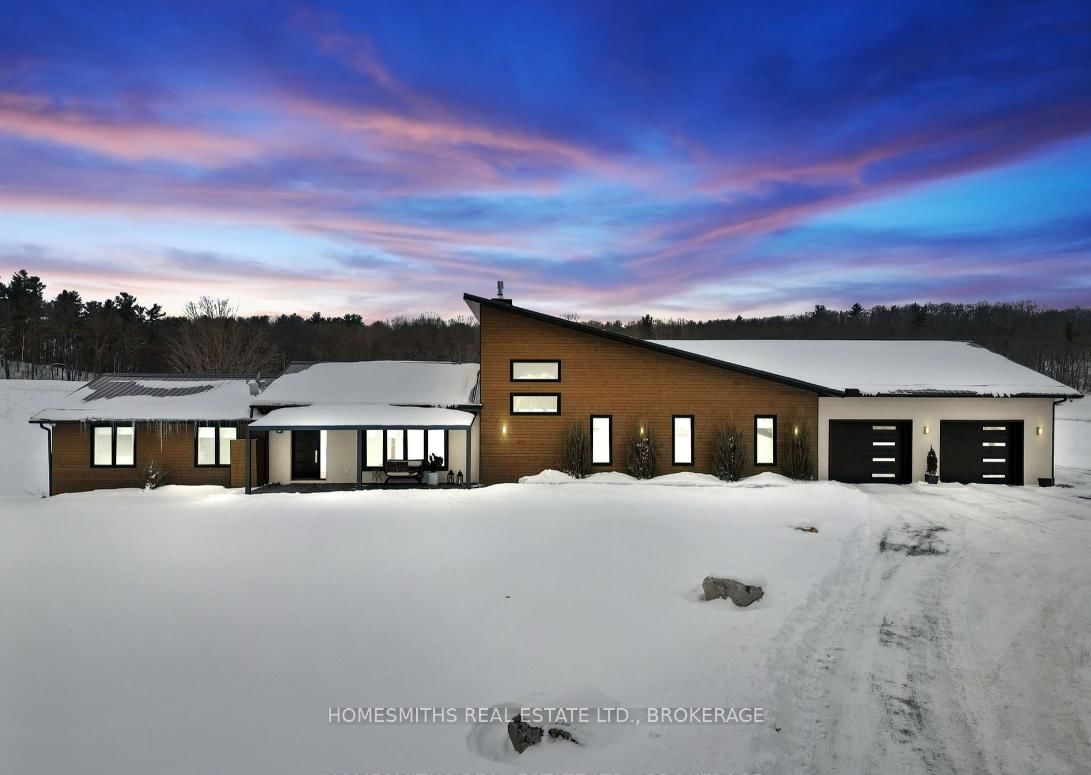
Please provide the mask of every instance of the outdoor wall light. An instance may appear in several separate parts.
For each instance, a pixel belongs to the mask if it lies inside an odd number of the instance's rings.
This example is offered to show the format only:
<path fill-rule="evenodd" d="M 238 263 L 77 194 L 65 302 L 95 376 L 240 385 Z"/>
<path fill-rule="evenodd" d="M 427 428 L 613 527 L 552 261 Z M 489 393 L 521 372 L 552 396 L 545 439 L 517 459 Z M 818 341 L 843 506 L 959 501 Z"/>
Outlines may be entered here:
<path fill-rule="evenodd" d="M 795 427 L 794 428 L 794 435 L 797 436 L 799 435 L 799 427 L 797 426 Z"/>
<path fill-rule="evenodd" d="M 639 431 L 640 435 L 643 436 L 644 434 L 644 427 L 642 426 L 640 426 Z"/>
<path fill-rule="evenodd" d="M 501 430 L 502 435 L 506 435 L 507 433 L 507 425 L 502 423 Z"/>
<path fill-rule="evenodd" d="M 930 429 L 928 425 L 924 425 L 923 428 L 923 434 L 925 435 L 929 435 L 930 433 Z"/>
<path fill-rule="evenodd" d="M 1040 425 L 1036 427 L 1036 435 L 1041 436 L 1043 433 L 1043 427 Z"/>

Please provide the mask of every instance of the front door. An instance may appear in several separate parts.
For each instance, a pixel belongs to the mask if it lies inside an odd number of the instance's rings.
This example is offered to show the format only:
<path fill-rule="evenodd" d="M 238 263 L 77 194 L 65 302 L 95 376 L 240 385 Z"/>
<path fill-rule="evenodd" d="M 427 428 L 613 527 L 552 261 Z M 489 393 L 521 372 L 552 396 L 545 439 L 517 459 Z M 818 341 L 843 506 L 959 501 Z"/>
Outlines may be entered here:
<path fill-rule="evenodd" d="M 320 431 L 292 431 L 292 480 L 320 479 Z"/>

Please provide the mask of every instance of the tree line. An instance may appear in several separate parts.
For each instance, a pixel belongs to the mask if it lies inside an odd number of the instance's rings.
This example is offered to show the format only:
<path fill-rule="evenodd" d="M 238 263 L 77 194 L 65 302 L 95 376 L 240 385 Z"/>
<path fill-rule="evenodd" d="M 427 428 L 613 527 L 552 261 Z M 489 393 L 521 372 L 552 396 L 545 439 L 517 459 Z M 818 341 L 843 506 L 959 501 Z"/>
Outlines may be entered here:
<path fill-rule="evenodd" d="M 391 359 L 475 362 L 478 358 L 478 329 L 471 316 L 444 319 L 433 314 L 366 322 L 358 313 L 329 318 L 321 314 L 240 317 L 229 300 L 205 297 L 188 304 L 181 316 L 166 316 L 159 304 L 145 305 L 124 291 L 110 299 L 84 301 L 77 291 L 65 290 L 48 299 L 42 279 L 21 269 L 6 283 L 0 282 L 0 372 L 4 377 L 31 376 L 76 379 L 107 372 L 277 373 L 290 361 L 337 361 Z M 1091 308 L 1046 309 L 1029 302 L 913 304 L 836 310 L 820 305 L 804 314 L 706 320 L 661 319 L 646 315 L 634 321 L 584 321 L 590 325 L 641 338 L 664 339 L 942 339 L 973 341 L 1080 390 L 1091 389 Z"/>

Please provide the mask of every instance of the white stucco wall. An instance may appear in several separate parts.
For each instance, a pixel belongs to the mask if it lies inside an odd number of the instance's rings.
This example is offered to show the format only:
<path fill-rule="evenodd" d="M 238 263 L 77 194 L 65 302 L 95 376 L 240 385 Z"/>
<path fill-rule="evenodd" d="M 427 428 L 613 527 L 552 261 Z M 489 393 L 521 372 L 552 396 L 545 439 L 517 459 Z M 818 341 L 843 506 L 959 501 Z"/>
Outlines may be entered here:
<path fill-rule="evenodd" d="M 357 461 L 357 430 L 332 430 L 327 432 L 326 447 L 326 475 L 324 481 L 328 483 L 356 483 L 356 478 L 355 470 Z"/>
<path fill-rule="evenodd" d="M 281 432 L 273 431 L 269 433 L 269 481 L 273 484 L 284 484 L 291 481 L 291 431 L 285 431 Z"/>
<path fill-rule="evenodd" d="M 942 453 L 940 439 L 940 420 L 979 420 L 1024 421 L 1024 484 L 1037 484 L 1038 477 L 1051 477 L 1053 432 L 1052 415 L 1053 399 L 1023 398 L 861 398 L 819 398 L 818 474 L 820 479 L 828 479 L 829 463 L 829 423 L 830 419 L 859 420 L 912 420 L 912 473 L 914 481 L 923 480 L 926 468 L 926 458 L 929 447 L 934 447 L 940 459 L 940 472 L 942 476 Z M 922 431 L 926 425 L 929 429 L 928 436 Z M 1042 427 L 1042 435 L 1037 434 L 1037 427 Z"/>
<path fill-rule="evenodd" d="M 327 432 L 326 445 L 326 477 L 324 481 L 328 483 L 355 483 L 356 447 L 356 430 L 334 430 Z M 274 431 L 269 433 L 269 477 L 271 483 L 287 483 L 291 481 L 291 431 L 278 432 Z"/>

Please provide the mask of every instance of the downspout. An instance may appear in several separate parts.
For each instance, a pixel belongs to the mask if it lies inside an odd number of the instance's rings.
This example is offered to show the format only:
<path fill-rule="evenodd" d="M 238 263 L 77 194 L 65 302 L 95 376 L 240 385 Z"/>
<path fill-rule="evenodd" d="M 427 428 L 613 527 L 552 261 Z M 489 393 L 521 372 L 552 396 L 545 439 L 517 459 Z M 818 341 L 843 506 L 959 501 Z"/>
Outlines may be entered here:
<path fill-rule="evenodd" d="M 53 463 L 52 450 L 52 426 L 42 422 L 38 422 L 39 427 L 46 432 L 48 437 L 47 441 L 48 467 L 48 483 L 47 498 L 53 495 L 53 474 L 52 467 Z"/>

